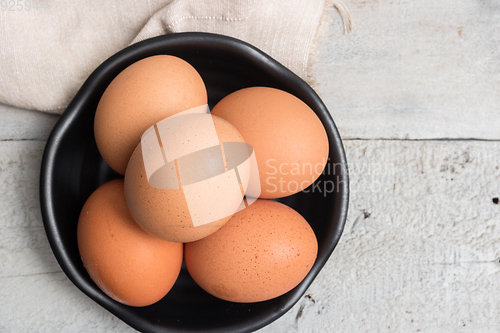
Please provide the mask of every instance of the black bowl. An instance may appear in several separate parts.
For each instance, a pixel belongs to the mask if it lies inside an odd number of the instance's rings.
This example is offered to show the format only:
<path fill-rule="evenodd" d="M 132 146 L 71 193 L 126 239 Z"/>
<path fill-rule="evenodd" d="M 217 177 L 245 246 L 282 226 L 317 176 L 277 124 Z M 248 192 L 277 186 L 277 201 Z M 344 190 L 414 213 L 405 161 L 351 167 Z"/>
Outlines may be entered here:
<path fill-rule="evenodd" d="M 140 42 L 121 51 L 107 60 L 92 73 L 59 120 L 48 139 L 42 162 L 40 184 L 40 194 L 43 222 L 52 249 L 63 270 L 72 282 L 88 296 L 135 329 L 146 332 L 252 332 L 272 322 L 284 314 L 299 300 L 326 262 L 340 238 L 345 222 L 348 206 L 348 179 L 346 159 L 341 139 L 329 112 L 313 89 L 296 75 L 261 51 L 242 41 L 224 36 L 204 33 L 180 33 L 162 36 Z M 168 54 L 177 56 L 187 61 L 197 69 L 207 86 L 210 107 L 214 106 L 220 99 L 232 92 L 245 87 L 256 86 L 268 86 L 285 90 L 301 99 L 317 113 L 327 131 L 330 146 L 329 159 L 325 173 L 316 181 L 317 185 L 295 195 L 278 200 L 296 209 L 311 225 L 317 237 L 319 246 L 317 259 L 309 274 L 296 288 L 277 298 L 263 302 L 245 304 L 228 302 L 213 297 L 197 286 L 183 266 L 179 277 L 171 291 L 160 301 L 150 306 L 139 308 L 123 305 L 109 298 L 93 283 L 82 264 L 77 245 L 76 230 L 79 213 L 86 200 L 97 187 L 110 180 L 120 177 L 103 161 L 96 147 L 93 130 L 94 114 L 101 95 L 113 78 L 129 65 L 143 58 L 159 54 Z M 324 192 L 325 184 L 329 191 L 333 187 L 333 191 Z"/>

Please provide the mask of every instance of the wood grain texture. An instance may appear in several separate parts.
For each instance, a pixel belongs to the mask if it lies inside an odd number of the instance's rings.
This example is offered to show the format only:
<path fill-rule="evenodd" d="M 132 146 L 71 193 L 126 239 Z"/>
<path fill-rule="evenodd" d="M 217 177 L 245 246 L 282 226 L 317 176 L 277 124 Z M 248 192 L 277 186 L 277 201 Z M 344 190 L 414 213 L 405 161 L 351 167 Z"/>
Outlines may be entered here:
<path fill-rule="evenodd" d="M 500 205 L 493 203 L 492 198 L 500 196 L 500 142 L 367 140 L 346 140 L 345 144 L 350 167 L 351 187 L 351 203 L 347 224 L 338 247 L 306 294 L 289 313 L 261 331 L 264 332 L 327 332 L 334 328 L 341 332 L 411 332 L 497 332 L 500 321 L 500 291 L 498 287 L 500 248 L 499 235 Z M 39 164 L 45 142 L 32 141 L 0 142 L 0 186 L 4 194 L 0 197 L 0 283 L 0 332 L 50 332 L 55 330 L 91 332 L 130 331 L 126 326 L 80 292 L 64 275 L 57 264 L 46 240 L 39 211 L 38 194 Z"/>
<path fill-rule="evenodd" d="M 45 114 L 40 112 L 21 109 L 6 105 L 0 103 L 0 140 L 47 140 L 51 130 L 59 118 L 58 115 Z"/>
<path fill-rule="evenodd" d="M 357 26 L 352 34 L 344 35 L 338 14 L 332 9 L 323 24 L 324 35 L 318 41 L 310 73 L 314 86 L 332 114 L 344 138 L 376 138 L 405 139 L 462 138 L 500 139 L 500 2 L 488 0 L 448 0 L 440 1 L 424 0 L 418 1 L 398 0 L 345 0 Z"/>
<path fill-rule="evenodd" d="M 344 233 L 335 251 L 304 297 L 284 316 L 260 331 L 264 333 L 383 332 L 498 332 L 500 328 L 500 206 L 492 199 L 500 197 L 500 5 L 494 0 L 421 1 L 344 0 L 357 25 L 353 35 L 342 35 L 342 22 L 334 10 L 323 24 L 326 33 L 319 41 L 310 74 L 314 86 L 330 110 L 343 137 L 350 169 L 351 189 L 350 209 Z M 81 293 L 61 271 L 48 245 L 40 215 L 38 192 L 38 179 L 44 144 L 58 117 L 0 105 L 0 298 L 0 332 L 129 332 L 133 330 Z M 426 140 L 452 138 L 457 140 Z"/>
<path fill-rule="evenodd" d="M 330 259 L 303 299 L 287 314 L 261 332 L 329 332 L 333 330 L 340 332 L 428 332 L 498 332 L 500 325 L 500 240 L 500 205 L 493 203 L 492 198 L 500 196 L 500 142 L 472 142 L 348 140 L 345 142 L 351 173 L 351 203 L 347 224 L 340 242 Z"/>
<path fill-rule="evenodd" d="M 0 332 L 106 332 L 114 330 L 121 332 L 134 331 L 125 324 L 110 314 L 77 289 L 63 273 L 50 248 L 42 223 L 39 200 L 39 179 L 40 165 L 45 142 L 30 140 L 26 141 L 0 141 L 0 301 Z"/>

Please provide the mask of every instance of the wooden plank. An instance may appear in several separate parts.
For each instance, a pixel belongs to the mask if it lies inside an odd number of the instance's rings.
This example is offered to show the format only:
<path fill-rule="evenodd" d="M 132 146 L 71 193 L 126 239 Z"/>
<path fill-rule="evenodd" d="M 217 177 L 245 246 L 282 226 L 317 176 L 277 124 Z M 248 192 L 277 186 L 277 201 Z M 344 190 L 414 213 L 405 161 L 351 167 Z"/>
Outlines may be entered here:
<path fill-rule="evenodd" d="M 46 140 L 59 117 L 58 115 L 48 114 L 31 110 L 20 109 L 2 104 L 0 104 L 0 140 Z"/>
<path fill-rule="evenodd" d="M 317 40 L 316 56 L 312 60 L 309 76 L 313 86 L 318 92 L 331 112 L 344 138 L 423 139 L 446 138 L 470 138 L 492 140 L 500 140 L 500 18 L 500 8 L 496 2 L 471 0 L 443 1 L 345 0 L 357 27 L 352 34 L 344 35 L 338 13 L 331 9 L 323 26 L 325 34 Z M 0 105 L 0 140 L 25 139 L 45 140 L 58 117 Z"/>
<path fill-rule="evenodd" d="M 0 146 L 0 251 L 0 279 L 20 275 L 28 275 L 59 271 L 61 271 L 50 248 L 46 237 L 41 218 L 39 198 L 39 172 L 45 142 L 39 141 L 1 141 Z"/>
<path fill-rule="evenodd" d="M 500 195 L 500 142 L 429 142 L 354 140 L 345 142 L 351 168 L 351 202 L 347 224 L 338 247 L 302 300 L 287 314 L 261 332 L 330 332 L 334 329 L 339 332 L 441 332 L 497 332 L 500 325 L 500 291 L 498 279 L 500 272 L 500 245 L 499 239 L 500 206 L 491 200 Z"/>
<path fill-rule="evenodd" d="M 422 1 L 392 0 L 344 0 L 352 15 L 356 26 L 353 34 L 343 35 L 340 18 L 334 10 L 330 11 L 330 21 L 323 22 L 324 36 L 318 39 L 316 51 L 310 74 L 313 85 L 328 107 L 344 138 L 395 138 L 400 139 L 459 138 L 500 139 L 500 8 L 498 2 L 469 0 Z"/>
<path fill-rule="evenodd" d="M 328 332 L 333 329 L 343 332 L 406 332 L 419 330 L 423 332 L 461 332 L 470 326 L 470 331 L 497 332 L 500 321 L 500 293 L 498 278 L 500 271 L 500 228 L 500 204 L 493 203 L 493 198 L 500 196 L 500 142 L 355 140 L 346 140 L 345 145 L 350 166 L 351 202 L 347 224 L 339 245 L 325 267 L 306 294 L 290 312 L 261 332 Z M 126 326 L 80 292 L 61 272 L 46 241 L 39 212 L 38 193 L 38 173 L 44 143 L 36 141 L 0 142 L 0 187 L 3 191 L 0 197 L 0 297 L 4 305 L 0 307 L 0 331 L 28 332 L 39 326 L 39 332 L 62 331 L 123 331 Z"/>
<path fill-rule="evenodd" d="M 451 0 L 440 1 L 344 0 L 355 20 L 356 30 L 352 35 L 342 35 L 341 23 L 335 10 L 330 12 L 331 21 L 325 23 L 325 36 L 319 40 L 316 57 L 310 72 L 312 84 L 328 106 L 343 136 L 350 166 L 351 202 L 347 225 L 337 249 L 306 294 L 291 311 L 261 332 L 425 332 L 497 332 L 500 325 L 499 240 L 500 205 L 492 201 L 500 196 L 500 142 L 444 141 L 349 140 L 353 138 L 374 139 L 415 139 L 444 138 L 500 140 L 500 61 L 500 6 L 493 1 Z M 49 247 L 41 221 L 38 193 L 39 169 L 45 141 L 59 117 L 0 105 L 0 300 L 0 332 L 47 332 L 60 331 L 101 332 L 133 330 L 81 293 L 62 273 Z"/>
<path fill-rule="evenodd" d="M 40 212 L 39 195 L 39 179 L 40 165 L 45 142 L 33 140 L 34 141 L 0 141 L 0 298 L 3 302 L 0 306 L 0 332 L 67 332 L 71 331 L 86 332 L 107 332 L 113 330 L 121 332 L 132 332 L 132 329 L 98 305 L 78 290 L 63 273 L 51 250 L 44 230 Z"/>
<path fill-rule="evenodd" d="M 0 309 L 0 332 L 7 332 L 25 333 L 35 332 L 39 333 L 64 332 L 137 332 L 104 309 L 77 289 L 62 272 L 54 273 L 0 278 L 0 298 L 2 302 Z"/>

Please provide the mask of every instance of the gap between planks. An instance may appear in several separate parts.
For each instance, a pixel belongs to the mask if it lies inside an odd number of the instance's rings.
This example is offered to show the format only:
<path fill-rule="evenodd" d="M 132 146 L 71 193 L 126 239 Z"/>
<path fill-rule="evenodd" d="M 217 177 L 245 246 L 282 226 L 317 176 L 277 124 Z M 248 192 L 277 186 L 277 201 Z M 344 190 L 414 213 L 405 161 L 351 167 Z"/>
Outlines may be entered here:
<path fill-rule="evenodd" d="M 414 141 L 418 142 L 423 141 L 423 142 L 428 141 L 441 141 L 458 142 L 462 141 L 467 142 L 467 141 L 476 142 L 500 142 L 500 139 L 492 139 L 470 138 L 423 138 L 419 139 L 383 138 L 363 138 L 354 137 L 350 138 L 342 138 L 342 141 L 407 141 L 411 142 Z M 27 141 L 44 142 L 48 142 L 45 140 L 34 138 L 27 138 L 25 139 L 0 139 L 0 142 L 20 142 Z"/>

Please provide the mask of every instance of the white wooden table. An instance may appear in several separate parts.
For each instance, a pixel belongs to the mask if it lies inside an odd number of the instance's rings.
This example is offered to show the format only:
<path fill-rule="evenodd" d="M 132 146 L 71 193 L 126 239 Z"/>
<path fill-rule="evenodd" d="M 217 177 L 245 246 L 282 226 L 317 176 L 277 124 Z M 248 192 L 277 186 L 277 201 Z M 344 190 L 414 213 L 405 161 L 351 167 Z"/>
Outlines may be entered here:
<path fill-rule="evenodd" d="M 303 298 L 286 315 L 260 332 L 500 332 L 500 206 L 492 199 L 500 197 L 500 2 L 493 0 L 347 0 L 346 4 L 355 19 L 356 29 L 352 35 L 342 35 L 339 15 L 332 10 L 329 21 L 324 23 L 325 35 L 319 41 L 318 52 L 310 73 L 314 86 L 330 110 L 343 138 L 350 168 L 351 194 L 349 215 L 341 241 L 323 270 Z M 50 249 L 44 232 L 39 208 L 38 181 L 41 158 L 47 137 L 59 117 L 0 105 L 0 332 L 124 332 L 133 330 L 81 293 L 62 272 Z"/>

